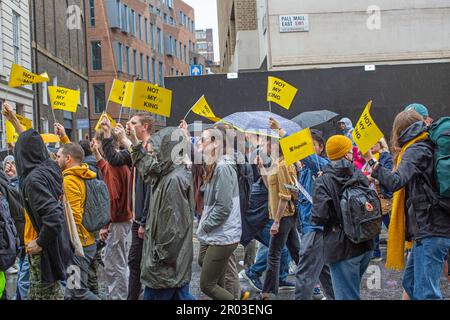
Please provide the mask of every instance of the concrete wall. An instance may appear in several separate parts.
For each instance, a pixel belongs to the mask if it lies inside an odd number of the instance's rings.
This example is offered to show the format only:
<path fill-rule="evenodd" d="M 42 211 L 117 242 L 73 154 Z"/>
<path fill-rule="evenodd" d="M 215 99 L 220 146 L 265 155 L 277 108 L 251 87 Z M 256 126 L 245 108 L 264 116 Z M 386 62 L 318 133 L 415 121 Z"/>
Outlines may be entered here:
<path fill-rule="evenodd" d="M 450 0 L 423 0 L 419 1 L 409 0 L 380 0 L 376 2 L 380 9 L 380 29 L 369 30 L 367 23 L 371 16 L 366 10 L 375 3 L 371 0 L 345 1 L 323 0 L 319 1 L 311 0 L 286 0 L 282 1 L 274 0 L 268 0 L 269 8 L 270 55 L 269 69 L 310 68 L 337 65 L 345 65 L 371 63 L 399 63 L 420 60 L 450 60 Z M 279 33 L 279 15 L 287 14 L 309 14 L 309 32 Z"/>

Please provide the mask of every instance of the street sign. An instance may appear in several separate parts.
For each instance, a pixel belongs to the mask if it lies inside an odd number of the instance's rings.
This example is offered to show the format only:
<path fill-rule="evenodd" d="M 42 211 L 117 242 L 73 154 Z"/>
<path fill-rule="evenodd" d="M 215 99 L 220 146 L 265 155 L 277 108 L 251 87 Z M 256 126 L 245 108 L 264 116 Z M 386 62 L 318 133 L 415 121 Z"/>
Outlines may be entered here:
<path fill-rule="evenodd" d="M 201 65 L 190 65 L 189 69 L 190 75 L 191 76 L 199 76 L 203 74 L 203 66 Z"/>
<path fill-rule="evenodd" d="M 89 119 L 77 119 L 77 129 L 89 129 Z"/>

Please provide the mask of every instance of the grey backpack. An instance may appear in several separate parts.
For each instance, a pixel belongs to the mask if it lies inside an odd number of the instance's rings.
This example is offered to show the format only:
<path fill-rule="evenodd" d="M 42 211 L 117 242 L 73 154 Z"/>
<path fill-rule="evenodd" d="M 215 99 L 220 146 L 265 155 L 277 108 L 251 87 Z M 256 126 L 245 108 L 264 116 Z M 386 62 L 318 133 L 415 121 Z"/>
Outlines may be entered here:
<path fill-rule="evenodd" d="M 110 217 L 110 202 L 109 193 L 106 185 L 103 180 L 95 179 L 85 179 L 86 189 L 86 200 L 84 214 L 82 223 L 86 230 L 91 232 L 99 231 L 103 227 L 109 223 Z"/>

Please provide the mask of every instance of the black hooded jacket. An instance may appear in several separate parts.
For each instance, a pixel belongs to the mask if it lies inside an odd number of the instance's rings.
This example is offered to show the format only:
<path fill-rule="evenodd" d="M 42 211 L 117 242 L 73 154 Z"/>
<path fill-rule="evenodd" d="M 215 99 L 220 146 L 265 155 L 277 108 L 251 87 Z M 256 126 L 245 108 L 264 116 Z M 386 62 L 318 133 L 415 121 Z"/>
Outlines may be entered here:
<path fill-rule="evenodd" d="M 445 237 L 450 238 L 450 208 L 445 209 L 439 203 L 434 203 L 432 194 L 438 195 L 438 189 L 435 177 L 434 166 L 434 146 L 431 140 L 427 139 L 415 143 L 407 148 L 397 169 L 393 172 L 380 165 L 376 168 L 372 174 L 387 191 L 394 192 L 404 187 L 406 192 L 405 197 L 407 214 L 406 215 L 406 231 L 405 238 L 408 240 L 418 240 L 422 238 L 433 236 Z M 404 145 L 428 129 L 426 125 L 421 121 L 413 124 L 402 132 L 400 136 L 400 146 Z M 445 200 L 448 205 L 449 200 Z"/>
<path fill-rule="evenodd" d="M 17 171 L 20 181 L 20 191 L 22 204 L 29 215 L 32 225 L 38 233 L 37 243 L 43 250 L 41 254 L 41 266 L 42 282 L 47 283 L 53 283 L 59 280 L 65 280 L 67 267 L 72 258 L 73 250 L 70 240 L 69 233 L 63 209 L 63 205 L 59 198 L 63 195 L 61 171 L 57 164 L 50 158 L 40 135 L 37 131 L 30 129 L 20 135 L 14 149 Z"/>
<path fill-rule="evenodd" d="M 340 210 L 340 200 L 344 185 L 351 179 L 357 180 L 361 186 L 369 187 L 369 182 L 362 172 L 355 167 L 350 161 L 343 159 L 336 162 L 332 162 L 325 167 L 323 175 L 317 178 L 314 187 L 312 218 L 312 223 L 324 226 L 324 247 L 325 263 L 332 263 L 353 258 L 373 249 L 374 241 L 368 241 L 357 244 L 353 243 L 345 234 L 341 224 L 342 218 Z"/>

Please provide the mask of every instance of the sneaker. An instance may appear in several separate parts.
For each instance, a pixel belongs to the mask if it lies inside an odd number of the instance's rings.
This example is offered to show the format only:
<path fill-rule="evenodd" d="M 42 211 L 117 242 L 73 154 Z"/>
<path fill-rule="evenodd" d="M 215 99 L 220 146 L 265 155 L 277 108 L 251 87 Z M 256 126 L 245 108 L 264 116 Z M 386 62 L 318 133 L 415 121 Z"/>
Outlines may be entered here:
<path fill-rule="evenodd" d="M 241 260 L 237 263 L 242 267 L 244 267 L 244 262 L 245 261 Z"/>
<path fill-rule="evenodd" d="M 373 256 L 371 259 L 372 262 L 380 262 L 384 259 L 380 256 Z"/>
<path fill-rule="evenodd" d="M 18 266 L 15 264 L 6 271 L 7 274 L 18 274 Z"/>
<path fill-rule="evenodd" d="M 238 274 L 238 276 L 240 280 L 243 279 L 244 279 L 243 273 L 244 274 L 245 273 L 245 269 L 241 270 Z"/>
<path fill-rule="evenodd" d="M 313 300 L 326 300 L 326 298 L 323 294 L 320 287 L 315 287 L 313 290 Z"/>
<path fill-rule="evenodd" d="M 285 280 L 280 280 L 279 283 L 279 290 L 282 290 L 295 289 L 295 283 L 291 281 Z"/>
<path fill-rule="evenodd" d="M 250 269 L 245 269 L 243 275 L 242 273 L 243 278 L 247 280 L 251 287 L 257 291 L 260 292 L 262 291 L 262 284 L 258 276 L 256 276 L 252 271 L 251 273 Z"/>

